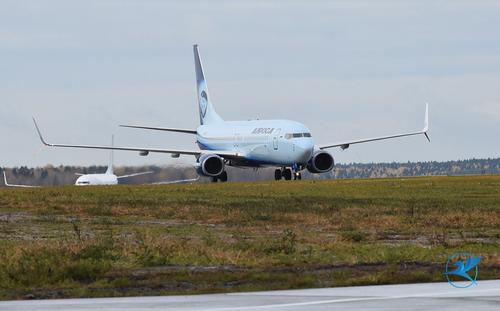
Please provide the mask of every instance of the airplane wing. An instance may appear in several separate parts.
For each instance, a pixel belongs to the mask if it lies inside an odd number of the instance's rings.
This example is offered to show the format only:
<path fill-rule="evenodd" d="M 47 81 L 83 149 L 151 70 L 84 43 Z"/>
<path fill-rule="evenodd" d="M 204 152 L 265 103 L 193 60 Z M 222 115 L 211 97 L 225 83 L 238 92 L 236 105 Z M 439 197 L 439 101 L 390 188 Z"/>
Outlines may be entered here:
<path fill-rule="evenodd" d="M 151 127 L 135 125 L 118 125 L 121 127 L 134 128 L 152 130 L 167 131 L 184 133 L 193 134 L 197 134 L 197 131 L 195 130 L 189 129 L 171 128 L 155 127 Z"/>
<path fill-rule="evenodd" d="M 335 147 L 339 147 L 343 150 L 349 148 L 350 145 L 374 141 L 383 140 L 401 137 L 417 135 L 425 135 L 430 143 L 430 139 L 427 133 L 429 128 L 428 123 L 428 104 L 426 104 L 425 114 L 424 125 L 423 129 L 419 131 L 413 132 L 402 133 L 385 136 L 353 140 L 322 145 L 318 146 L 320 150 L 321 149 L 325 149 Z"/>
<path fill-rule="evenodd" d="M 152 184 L 159 185 L 170 184 L 185 183 L 194 182 L 199 180 L 199 175 L 197 178 L 187 179 L 171 181 L 159 182 L 152 183 Z"/>
<path fill-rule="evenodd" d="M 97 149 L 110 150 L 133 151 L 138 151 L 142 155 L 146 155 L 151 152 L 156 153 L 162 153 L 179 154 L 192 155 L 197 156 L 205 154 L 216 154 L 222 157 L 230 159 L 236 159 L 244 157 L 243 153 L 220 150 L 191 150 L 169 149 L 150 148 L 144 147 L 120 147 L 110 146 L 88 145 L 55 144 L 46 142 L 42 135 L 40 130 L 35 119 L 33 118 L 34 123 L 40 139 L 44 145 L 51 147 L 81 148 L 86 149 Z"/>
<path fill-rule="evenodd" d="M 126 178 L 137 176 L 148 174 L 154 173 L 154 171 L 146 171 L 148 172 L 143 172 L 130 174 L 126 175 L 117 176 L 117 179 Z"/>
<path fill-rule="evenodd" d="M 27 188 L 40 188 L 40 186 L 25 185 L 9 184 L 7 181 L 5 170 L 3 172 L 4 181 L 4 185 L 8 187 L 12 187 Z"/>

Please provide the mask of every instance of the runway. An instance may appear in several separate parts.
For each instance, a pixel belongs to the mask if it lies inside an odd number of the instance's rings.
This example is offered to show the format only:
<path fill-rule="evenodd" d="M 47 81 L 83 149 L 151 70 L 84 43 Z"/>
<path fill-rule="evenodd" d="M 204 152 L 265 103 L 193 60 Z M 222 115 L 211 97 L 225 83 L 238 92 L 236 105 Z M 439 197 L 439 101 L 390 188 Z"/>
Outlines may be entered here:
<path fill-rule="evenodd" d="M 76 310 L 80 311 L 93 310 L 182 310 L 186 311 L 199 310 L 216 311 L 247 310 L 332 310 L 336 308 L 344 310 L 470 310 L 478 311 L 489 310 L 500 310 L 500 279 L 490 281 L 479 281 L 478 285 L 463 289 L 454 288 L 447 283 L 431 283 L 331 288 L 238 293 L 202 295 L 150 297 L 79 299 L 7 301 L 0 302 L 0 310 L 18 311 L 45 310 Z"/>

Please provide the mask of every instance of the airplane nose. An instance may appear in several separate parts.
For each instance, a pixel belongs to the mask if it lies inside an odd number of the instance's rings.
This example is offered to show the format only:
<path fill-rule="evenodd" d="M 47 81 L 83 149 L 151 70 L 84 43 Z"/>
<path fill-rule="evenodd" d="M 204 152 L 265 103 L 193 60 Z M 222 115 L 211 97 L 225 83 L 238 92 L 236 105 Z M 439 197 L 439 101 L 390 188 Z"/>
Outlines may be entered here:
<path fill-rule="evenodd" d="M 314 144 L 313 143 L 312 139 L 301 139 L 295 143 L 296 147 L 299 147 L 300 149 L 307 150 L 313 149 Z"/>
<path fill-rule="evenodd" d="M 302 140 L 296 142 L 295 145 L 295 150 L 297 154 L 298 158 L 297 162 L 301 162 L 304 163 L 308 161 L 312 154 L 314 145 L 312 139 L 300 139 Z"/>

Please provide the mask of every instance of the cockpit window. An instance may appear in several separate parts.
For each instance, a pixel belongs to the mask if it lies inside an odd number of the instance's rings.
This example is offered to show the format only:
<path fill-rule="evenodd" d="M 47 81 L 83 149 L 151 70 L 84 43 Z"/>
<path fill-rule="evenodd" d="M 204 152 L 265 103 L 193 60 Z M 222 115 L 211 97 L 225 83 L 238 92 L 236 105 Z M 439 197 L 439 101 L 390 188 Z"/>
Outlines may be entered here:
<path fill-rule="evenodd" d="M 285 134 L 285 136 L 286 139 L 296 138 L 307 137 L 311 137 L 311 134 L 309 133 L 289 133 Z"/>

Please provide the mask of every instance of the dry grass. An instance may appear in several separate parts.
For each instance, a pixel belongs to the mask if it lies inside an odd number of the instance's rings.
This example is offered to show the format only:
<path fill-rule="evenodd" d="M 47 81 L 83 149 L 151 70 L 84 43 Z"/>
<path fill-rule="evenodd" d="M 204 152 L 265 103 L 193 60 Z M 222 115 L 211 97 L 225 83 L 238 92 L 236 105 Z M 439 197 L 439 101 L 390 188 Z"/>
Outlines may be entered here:
<path fill-rule="evenodd" d="M 428 281 L 442 281 L 442 268 L 448 256 L 457 251 L 467 251 L 484 257 L 481 266 L 481 278 L 500 278 L 499 264 L 500 210 L 500 176 L 478 176 L 474 177 L 441 177 L 394 179 L 208 184 L 149 186 L 69 187 L 35 189 L 0 189 L 0 299 L 21 298 L 30 293 L 38 297 L 66 297 L 140 295 L 330 286 Z"/>

